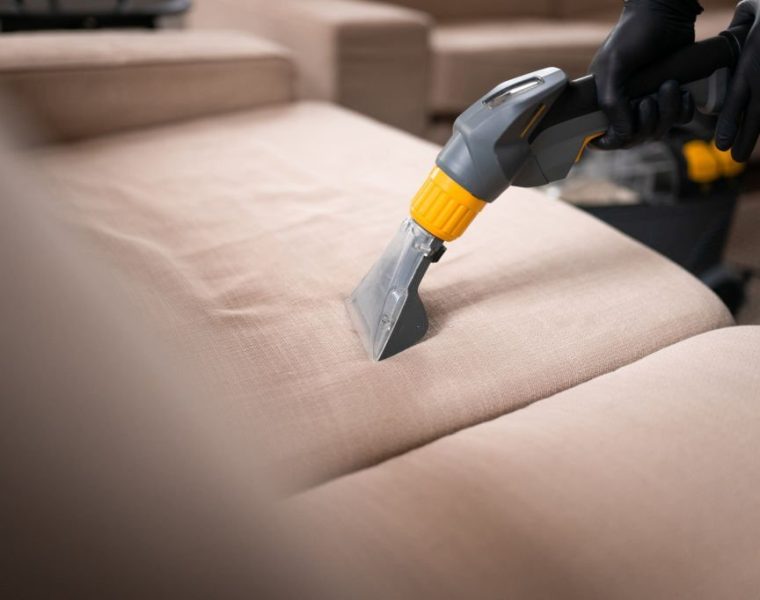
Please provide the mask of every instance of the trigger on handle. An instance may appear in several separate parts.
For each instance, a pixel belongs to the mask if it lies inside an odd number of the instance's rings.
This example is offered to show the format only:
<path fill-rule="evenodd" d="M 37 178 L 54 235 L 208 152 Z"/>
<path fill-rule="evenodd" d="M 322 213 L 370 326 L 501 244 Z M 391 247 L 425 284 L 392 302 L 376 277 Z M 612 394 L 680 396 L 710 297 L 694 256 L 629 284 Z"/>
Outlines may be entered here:
<path fill-rule="evenodd" d="M 602 136 L 606 132 L 603 130 L 588 135 L 585 137 L 579 150 L 575 158 L 574 162 L 577 163 L 580 161 L 586 149 L 590 142 Z"/>

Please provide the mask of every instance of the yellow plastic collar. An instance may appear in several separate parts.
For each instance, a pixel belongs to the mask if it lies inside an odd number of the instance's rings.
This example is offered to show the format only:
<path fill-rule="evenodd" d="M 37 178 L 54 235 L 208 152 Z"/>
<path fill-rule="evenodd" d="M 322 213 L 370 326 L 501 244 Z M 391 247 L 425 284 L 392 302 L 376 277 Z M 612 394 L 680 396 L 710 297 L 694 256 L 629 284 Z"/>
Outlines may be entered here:
<path fill-rule="evenodd" d="M 462 235 L 472 221 L 487 203 L 471 194 L 439 168 L 435 167 L 431 172 L 424 184 L 413 199 L 411 205 L 411 215 L 414 221 L 430 233 L 445 241 L 451 241 Z"/>

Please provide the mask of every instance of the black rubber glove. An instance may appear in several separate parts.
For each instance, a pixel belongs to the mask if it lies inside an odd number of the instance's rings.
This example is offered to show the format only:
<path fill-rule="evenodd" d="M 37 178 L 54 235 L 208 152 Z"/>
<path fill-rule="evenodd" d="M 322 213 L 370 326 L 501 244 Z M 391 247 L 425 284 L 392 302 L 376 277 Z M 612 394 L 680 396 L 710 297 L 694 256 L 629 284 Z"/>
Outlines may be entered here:
<path fill-rule="evenodd" d="M 750 25 L 751 29 L 744 45 L 731 84 L 727 100 L 718 120 L 716 131 L 716 145 L 721 151 L 731 148 L 733 160 L 745 162 L 750 156 L 760 133 L 760 30 L 758 24 L 759 0 L 744 0 L 738 4 L 731 26 Z"/>
<path fill-rule="evenodd" d="M 648 65 L 658 62 L 677 50 L 695 42 L 694 23 L 702 9 L 696 0 L 626 0 L 620 19 L 592 61 L 589 71 L 594 74 L 600 107 L 608 117 L 610 124 L 606 133 L 594 143 L 601 149 L 614 149 L 628 146 L 647 138 L 660 137 L 675 124 L 688 122 L 693 117 L 694 105 L 690 94 L 681 92 L 676 82 L 666 82 L 656 95 L 634 102 L 626 96 L 626 82 L 633 75 Z"/>

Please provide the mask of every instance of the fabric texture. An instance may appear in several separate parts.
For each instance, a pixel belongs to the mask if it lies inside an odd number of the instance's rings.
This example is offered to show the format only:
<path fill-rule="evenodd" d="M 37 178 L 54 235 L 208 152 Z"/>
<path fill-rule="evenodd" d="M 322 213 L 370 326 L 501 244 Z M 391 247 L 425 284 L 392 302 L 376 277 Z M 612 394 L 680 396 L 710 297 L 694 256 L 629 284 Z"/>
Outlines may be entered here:
<path fill-rule="evenodd" d="M 733 598 L 739 600 L 755 599 L 760 585 L 760 402 L 760 327 L 743 327 L 711 332 L 674 345 L 626 367 L 494 421 L 473 427 L 376 467 L 335 481 L 297 497 L 291 508 L 324 526 L 311 531 L 315 552 L 326 570 L 333 569 L 361 590 L 364 598 L 474 598 L 659 600 Z"/>
<path fill-rule="evenodd" d="M 402 354 L 380 363 L 370 362 L 349 322 L 343 302 L 379 255 L 408 212 L 408 204 L 434 162 L 437 147 L 333 106 L 301 103 L 64 146 L 38 155 L 38 165 L 67 199 L 61 205 L 129 282 L 129 289 L 144 289 L 144 310 L 164 325 L 166 337 L 209 368 L 219 389 L 213 400 L 229 422 L 241 427 L 266 447 L 266 460 L 286 488 L 295 489 L 365 467 L 462 428 L 508 412 L 626 364 L 681 339 L 732 323 L 726 309 L 709 290 L 676 266 L 579 211 L 536 192 L 514 188 L 484 210 L 465 235 L 428 274 L 420 290 L 432 324 L 426 340 Z"/>
<path fill-rule="evenodd" d="M 37 120 L 55 139 L 73 139 L 105 134 L 115 131 L 282 102 L 292 99 L 292 68 L 286 52 L 272 43 L 239 33 L 188 32 L 136 33 L 74 33 L 9 34 L 0 38 L 0 87 Z"/>
<path fill-rule="evenodd" d="M 502 81 L 548 66 L 560 67 L 572 78 L 585 74 L 592 57 L 609 32 L 609 23 L 579 22 L 568 23 L 558 20 L 486 20 L 443 24 L 435 28 L 431 40 L 433 55 L 431 106 L 434 112 L 445 114 L 457 114 Z"/>
<path fill-rule="evenodd" d="M 522 0 L 470 0 L 466 3 L 459 0 L 379 0 L 384 3 L 391 3 L 404 6 L 425 12 L 442 21 L 465 19 L 516 17 L 551 17 L 556 9 L 555 0 L 539 0 L 532 2 L 526 2 Z"/>
<path fill-rule="evenodd" d="M 697 18 L 695 25 L 696 40 L 704 39 L 718 34 L 727 28 L 733 15 L 736 4 L 735 0 L 700 0 L 700 5 L 705 9 Z M 622 5 L 617 2 L 604 6 L 604 0 L 599 8 L 586 12 L 570 12 L 572 6 L 565 12 L 570 18 L 566 23 L 571 26 L 573 17 L 586 21 L 603 22 L 611 29 L 620 16 Z"/>
<path fill-rule="evenodd" d="M 612 17 L 613 22 L 620 13 L 622 9 L 623 3 L 619 0 L 554 0 L 554 11 L 553 15 L 555 18 L 571 20 L 574 19 L 591 19 L 595 20 L 609 16 Z"/>
<path fill-rule="evenodd" d="M 592 58 L 621 12 L 620 0 L 509 2 L 497 0 L 477 0 L 473 2 L 425 0 L 364 1 L 360 0 L 217 0 L 195 4 L 190 20 L 194 28 L 244 29 L 274 40 L 291 49 L 298 67 L 298 91 L 299 97 L 332 101 L 416 134 L 426 134 L 430 112 L 446 116 L 456 115 L 490 88 L 509 78 L 551 65 L 563 68 L 572 78 L 585 74 Z M 697 21 L 698 39 L 722 32 L 730 20 L 730 0 L 705 1 L 706 12 Z"/>
<path fill-rule="evenodd" d="M 306 598 L 301 583 L 310 578 L 281 533 L 273 539 L 266 481 L 258 476 L 249 440 L 235 439 L 215 404 L 209 403 L 197 363 L 189 370 L 163 342 L 147 312 L 136 311 L 107 267 L 61 223 L 55 204 L 56 190 L 38 186 L 40 175 L 5 146 L 5 130 L 0 145 L 0 276 L 4 282 L 0 302 L 0 469 L 4 489 L 0 497 L 0 528 L 3 539 L 2 597 L 10 599 L 75 598 L 80 600 L 154 598 Z M 309 580 L 308 597 L 320 597 Z"/>
<path fill-rule="evenodd" d="M 191 15 L 191 26 L 195 28 L 212 28 L 243 29 L 277 41 L 291 50 L 298 69 L 298 95 L 302 98 L 332 101 L 413 133 L 422 134 L 426 123 L 430 56 L 428 38 L 431 21 L 428 15 L 391 5 L 352 0 L 216 0 L 197 3 Z"/>
<path fill-rule="evenodd" d="M 551 16 L 561 19 L 586 19 L 615 21 L 620 14 L 623 3 L 619 0 L 554 0 L 553 5 L 554 10 Z M 736 0 L 700 0 L 699 4 L 705 9 L 703 14 L 699 17 L 698 21 L 720 10 L 735 9 Z M 727 27 L 727 20 L 723 27 Z"/>
<path fill-rule="evenodd" d="M 507 79 L 549 66 L 560 67 L 572 78 L 586 74 L 590 63 L 597 50 L 603 42 L 620 13 L 620 2 L 614 0 L 612 8 L 605 9 L 606 3 L 597 1 L 592 3 L 599 10 L 584 12 L 574 2 L 564 18 L 537 20 L 516 19 L 506 20 L 463 20 L 439 24 L 432 33 L 433 62 L 430 103 L 433 111 L 440 114 L 458 114 L 494 86 Z M 708 4 L 707 10 L 697 19 L 696 28 L 697 39 L 704 39 L 718 34 L 728 26 L 734 11 Z"/>
<path fill-rule="evenodd" d="M 705 11 L 698 17 L 695 25 L 696 39 L 704 39 L 716 35 L 728 28 L 733 16 L 735 3 L 731 4 L 731 8 L 726 8 L 725 2 L 722 7 L 718 6 L 712 7 L 708 4 L 701 2 L 705 7 Z"/>

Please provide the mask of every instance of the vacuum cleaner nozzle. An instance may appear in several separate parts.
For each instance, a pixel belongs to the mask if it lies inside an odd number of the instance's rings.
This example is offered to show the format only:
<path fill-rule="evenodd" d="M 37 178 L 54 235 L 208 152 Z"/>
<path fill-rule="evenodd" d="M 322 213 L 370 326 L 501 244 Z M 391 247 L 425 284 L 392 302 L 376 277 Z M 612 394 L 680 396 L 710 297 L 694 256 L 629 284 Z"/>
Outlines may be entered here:
<path fill-rule="evenodd" d="M 419 284 L 431 262 L 436 262 L 445 249 L 444 243 L 460 237 L 484 206 L 498 197 L 511 185 L 534 187 L 563 179 L 582 155 L 589 141 L 607 130 L 608 120 L 598 104 L 593 75 L 570 81 L 564 72 L 554 67 L 536 71 L 501 83 L 472 105 L 456 120 L 452 137 L 438 155 L 435 166 L 411 203 L 410 214 L 380 259 L 365 277 L 347 301 L 347 306 L 354 324 L 371 358 L 379 361 L 412 346 L 424 336 L 428 325 L 427 317 L 418 293 Z M 685 48 L 638 74 L 631 93 L 638 98 L 657 91 L 662 82 L 675 78 L 684 83 L 699 107 L 717 106 L 726 93 L 728 72 L 736 62 L 746 30 L 728 32 Z"/>
<path fill-rule="evenodd" d="M 412 218 L 406 218 L 383 254 L 345 302 L 353 324 L 361 339 L 371 359 L 378 361 L 394 355 L 417 343 L 426 333 L 428 326 L 427 315 L 418 294 L 419 285 L 431 262 L 436 262 L 446 249 L 443 242 L 418 225 Z"/>

